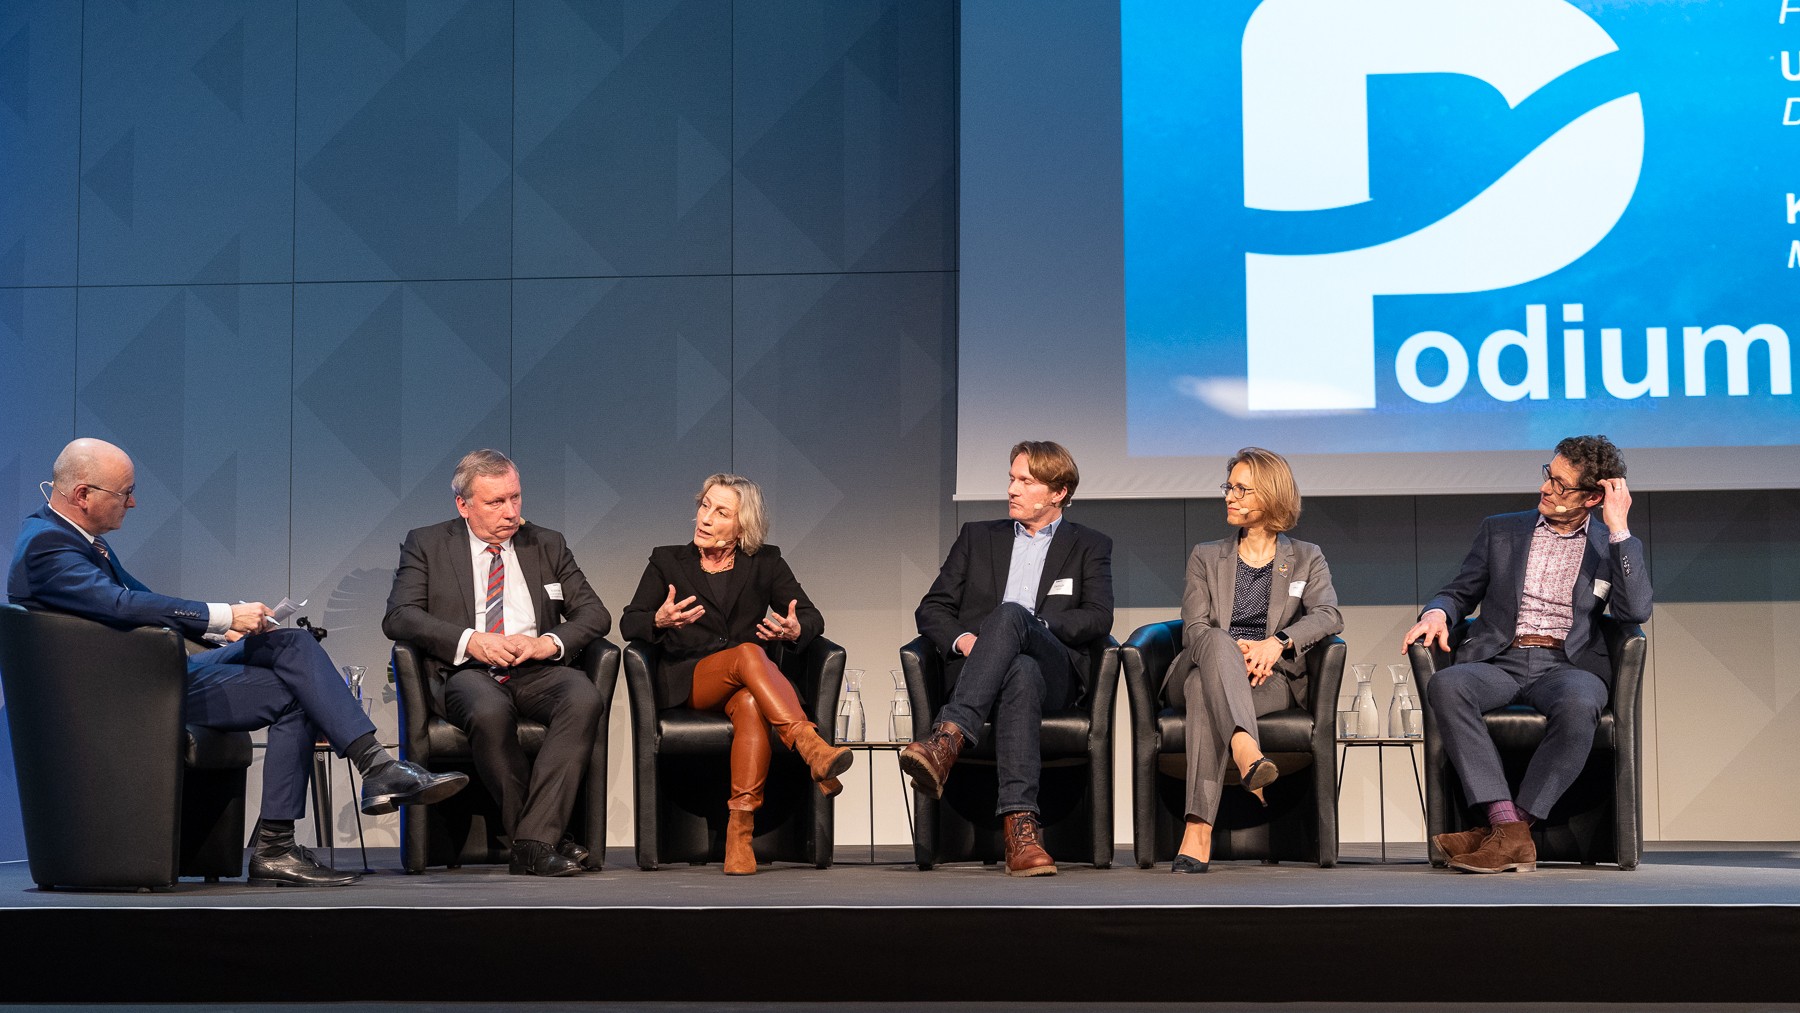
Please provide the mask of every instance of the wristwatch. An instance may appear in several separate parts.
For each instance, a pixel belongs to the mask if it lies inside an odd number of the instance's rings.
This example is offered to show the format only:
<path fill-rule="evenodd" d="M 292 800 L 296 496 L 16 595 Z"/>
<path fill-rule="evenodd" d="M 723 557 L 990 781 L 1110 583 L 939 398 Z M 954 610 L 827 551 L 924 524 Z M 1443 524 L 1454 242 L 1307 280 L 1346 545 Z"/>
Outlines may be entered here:
<path fill-rule="evenodd" d="M 1292 640 L 1285 631 L 1277 631 L 1271 636 L 1281 644 L 1284 653 L 1292 652 L 1294 646 Z"/>

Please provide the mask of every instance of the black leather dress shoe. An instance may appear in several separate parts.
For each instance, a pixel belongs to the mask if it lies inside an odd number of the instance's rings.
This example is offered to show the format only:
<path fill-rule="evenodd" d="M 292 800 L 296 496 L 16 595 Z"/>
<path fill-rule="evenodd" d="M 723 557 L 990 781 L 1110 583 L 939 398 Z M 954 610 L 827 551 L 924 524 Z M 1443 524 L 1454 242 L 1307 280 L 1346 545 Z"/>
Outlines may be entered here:
<path fill-rule="evenodd" d="M 553 849 L 547 843 L 525 840 L 513 841 L 509 873 L 513 875 L 531 875 L 547 877 L 558 877 L 578 874 L 582 869 L 581 865 Z"/>
<path fill-rule="evenodd" d="M 379 815 L 394 812 L 399 806 L 432 804 L 454 795 L 468 783 L 469 775 L 460 772 L 434 773 L 408 761 L 394 761 L 372 771 L 364 778 L 361 790 L 360 811 L 367 815 Z"/>
<path fill-rule="evenodd" d="M 297 844 L 278 849 L 258 848 L 253 854 L 249 865 L 248 881 L 253 884 L 284 886 L 346 886 L 359 882 L 360 874 L 336 870 L 317 861 L 310 850 Z"/>
<path fill-rule="evenodd" d="M 585 871 L 599 871 L 602 863 L 592 854 L 588 848 L 574 840 L 572 836 L 565 836 L 558 844 L 556 850 L 560 855 L 574 862 Z"/>

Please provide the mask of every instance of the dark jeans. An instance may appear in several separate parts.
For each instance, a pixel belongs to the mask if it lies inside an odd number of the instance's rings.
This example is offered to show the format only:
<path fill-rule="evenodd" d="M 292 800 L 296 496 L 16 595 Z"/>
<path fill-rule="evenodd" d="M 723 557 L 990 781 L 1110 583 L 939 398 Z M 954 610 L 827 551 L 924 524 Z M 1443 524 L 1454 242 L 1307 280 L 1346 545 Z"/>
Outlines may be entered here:
<path fill-rule="evenodd" d="M 1041 769 L 1040 748 L 1041 718 L 1046 712 L 1065 707 L 1076 682 L 1067 648 L 1023 606 L 1005 602 L 981 623 L 974 647 L 936 721 L 954 723 L 963 733 L 966 745 L 975 745 L 985 722 L 992 716 L 999 790 L 996 812 L 1039 811 L 1037 801 Z"/>
<path fill-rule="evenodd" d="M 1546 648 L 1510 648 L 1489 661 L 1454 664 L 1432 676 L 1427 691 L 1436 726 L 1471 805 L 1510 800 L 1536 818 L 1544 818 L 1586 764 L 1601 712 L 1609 698 L 1609 688 L 1598 676 L 1569 662 L 1561 650 Z M 1529 705 L 1548 717 L 1548 731 L 1529 762 L 1516 799 L 1511 799 L 1499 754 L 1482 718 L 1485 712 L 1516 703 Z"/>
<path fill-rule="evenodd" d="M 511 670 L 512 676 L 506 684 L 497 683 L 485 667 L 462 668 L 447 675 L 444 698 L 446 720 L 467 732 L 477 772 L 501 809 L 503 830 L 511 839 L 556 844 L 563 837 L 588 764 L 604 711 L 598 690 L 582 671 L 556 664 L 527 664 Z M 518 738 L 517 722 L 521 716 L 544 724 L 546 732 L 534 762 L 528 762 Z M 605 842 L 589 842 L 588 846 L 598 852 Z"/>
<path fill-rule="evenodd" d="M 230 731 L 269 729 L 263 771 L 261 817 L 267 819 L 298 819 L 304 816 L 315 742 L 322 736 L 339 755 L 356 739 L 375 730 L 330 660 L 310 632 L 286 628 L 243 638 L 235 643 L 190 657 L 186 720 L 196 725 Z"/>

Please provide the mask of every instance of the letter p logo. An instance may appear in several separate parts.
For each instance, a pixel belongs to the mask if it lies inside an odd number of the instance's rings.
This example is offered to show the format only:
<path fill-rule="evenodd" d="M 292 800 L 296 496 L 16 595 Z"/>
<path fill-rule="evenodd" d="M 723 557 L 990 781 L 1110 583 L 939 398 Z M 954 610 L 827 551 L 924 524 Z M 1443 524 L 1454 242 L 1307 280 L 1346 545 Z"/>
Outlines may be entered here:
<path fill-rule="evenodd" d="M 1461 208 L 1413 233 L 1370 247 L 1317 255 L 1246 254 L 1248 406 L 1251 410 L 1360 409 L 1375 407 L 1374 302 L 1375 296 L 1479 292 L 1522 284 L 1560 269 L 1584 255 L 1612 230 L 1634 194 L 1643 157 L 1644 131 L 1640 99 L 1635 93 L 1610 101 L 1571 121 Z M 1513 107 L 1561 74 L 1618 48 L 1600 26 L 1563 0 L 1264 0 L 1247 24 L 1242 43 L 1245 205 L 1282 211 L 1324 210 L 1369 201 L 1366 77 L 1375 74 L 1458 73 L 1491 83 Z"/>

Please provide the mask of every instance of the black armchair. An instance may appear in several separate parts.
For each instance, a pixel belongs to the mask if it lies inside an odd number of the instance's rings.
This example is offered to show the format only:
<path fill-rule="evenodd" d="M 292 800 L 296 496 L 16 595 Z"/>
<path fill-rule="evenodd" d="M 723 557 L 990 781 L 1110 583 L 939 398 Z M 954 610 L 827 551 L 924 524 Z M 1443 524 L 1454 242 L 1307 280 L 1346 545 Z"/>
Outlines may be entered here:
<path fill-rule="evenodd" d="M 509 861 L 498 804 L 481 784 L 466 734 L 441 716 L 442 706 L 432 706 L 434 693 L 441 693 L 441 685 L 429 685 L 423 655 L 411 643 L 395 642 L 391 661 L 399 694 L 400 749 L 402 757 L 433 771 L 459 770 L 471 774 L 469 788 L 433 806 L 408 806 L 401 809 L 401 847 L 403 868 L 409 873 L 422 873 L 428 866 L 442 865 L 454 868 L 469 863 L 496 863 Z M 606 840 L 607 765 L 610 709 L 620 666 L 620 648 L 601 638 L 589 645 L 575 665 L 587 674 L 600 693 L 603 710 L 585 777 L 584 789 L 571 820 L 570 831 L 599 859 L 603 859 Z M 527 756 L 534 758 L 544 741 L 545 725 L 522 718 L 517 730 Z"/>
<path fill-rule="evenodd" d="M 1638 866 L 1643 842 L 1642 818 L 1641 697 L 1647 642 L 1641 627 L 1605 616 L 1598 622 L 1613 664 L 1611 699 L 1601 715 L 1588 763 L 1556 805 L 1532 829 L 1540 861 L 1615 862 L 1622 871 Z M 1424 717 L 1426 832 L 1429 836 L 1468 828 L 1468 805 L 1435 726 L 1427 689 L 1435 672 L 1451 663 L 1453 652 L 1468 636 L 1474 620 L 1464 620 L 1450 630 L 1451 653 L 1414 643 L 1408 652 Z M 1531 707 L 1516 704 L 1489 712 L 1483 717 L 1499 749 L 1509 786 L 1516 792 L 1531 756 L 1547 731 L 1547 718 Z M 1434 856 L 1433 865 L 1446 864 Z"/>
<path fill-rule="evenodd" d="M 734 730 L 724 712 L 700 711 L 657 698 L 655 674 L 662 653 L 656 645 L 634 640 L 625 645 L 624 664 L 632 716 L 635 783 L 636 852 L 639 868 L 652 871 L 661 862 L 687 862 L 694 865 L 723 861 L 729 778 L 729 752 Z M 788 749 L 775 748 L 762 806 L 756 815 L 755 853 L 759 861 L 807 862 L 822 870 L 833 862 L 835 801 L 822 796 L 803 762 Z M 786 651 L 779 664 L 823 738 L 833 739 L 834 709 L 845 672 L 846 651 L 824 637 L 816 637 L 803 652 Z"/>
<path fill-rule="evenodd" d="M 184 724 L 188 655 L 181 635 L 167 627 L 119 630 L 78 617 L 5 605 L 0 606 L 0 662 L 31 875 L 39 887 L 162 889 L 184 876 L 212 880 L 243 875 L 246 771 L 252 760 L 251 736 Z"/>
<path fill-rule="evenodd" d="M 1119 674 L 1119 646 L 1111 637 L 1089 653 L 1087 690 L 1073 706 L 1044 715 L 1041 726 L 1042 777 L 1039 801 L 1044 847 L 1057 861 L 1087 861 L 1102 869 L 1110 867 L 1114 853 L 1112 777 L 1113 710 Z M 929 869 L 940 863 L 979 860 L 991 865 L 1005 858 L 1001 818 L 993 812 L 999 792 L 991 721 L 978 733 L 979 745 L 962 751 L 940 801 L 915 791 L 914 857 L 920 869 Z M 945 702 L 943 662 L 935 647 L 922 635 L 899 649 L 914 724 L 914 739 L 929 736 L 937 713 Z"/>
<path fill-rule="evenodd" d="M 1257 720 L 1258 739 L 1266 755 L 1275 762 L 1282 776 L 1264 792 L 1268 806 L 1259 806 L 1248 792 L 1224 793 L 1212 837 L 1212 858 L 1221 860 L 1246 859 L 1316 861 L 1320 867 L 1334 867 L 1338 855 L 1337 782 L 1334 711 L 1347 656 L 1345 641 L 1334 635 L 1314 646 L 1305 656 L 1312 699 L 1310 709 L 1291 708 L 1264 715 Z M 1143 626 L 1132 634 L 1121 651 L 1133 733 L 1133 823 L 1135 859 L 1143 869 L 1174 858 L 1182 835 L 1186 804 L 1185 717 L 1168 707 L 1163 693 L 1164 676 L 1182 649 L 1183 621 L 1173 620 Z"/>

